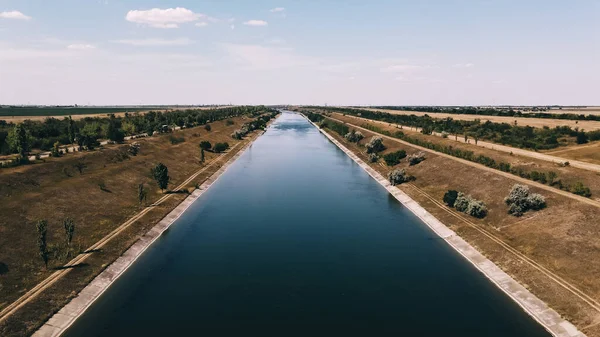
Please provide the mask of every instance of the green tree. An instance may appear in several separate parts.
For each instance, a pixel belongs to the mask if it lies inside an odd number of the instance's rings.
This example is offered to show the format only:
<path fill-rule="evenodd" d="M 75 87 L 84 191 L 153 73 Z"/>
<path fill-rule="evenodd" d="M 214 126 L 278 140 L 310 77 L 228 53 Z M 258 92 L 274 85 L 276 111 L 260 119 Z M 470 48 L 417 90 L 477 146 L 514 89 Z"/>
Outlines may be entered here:
<path fill-rule="evenodd" d="M 77 133 L 77 127 L 71 116 L 69 116 L 68 119 L 68 127 L 67 129 L 69 140 L 71 144 L 75 142 L 76 137 Z"/>
<path fill-rule="evenodd" d="M 158 163 L 152 170 L 152 174 L 162 191 L 164 191 L 168 186 L 169 180 L 170 182 L 170 178 L 168 174 L 168 169 L 164 164 L 160 163 Z"/>
<path fill-rule="evenodd" d="M 589 142 L 588 137 L 585 132 L 581 131 L 579 133 L 578 131 L 576 138 L 577 144 L 584 144 Z"/>
<path fill-rule="evenodd" d="M 67 246 L 70 246 L 74 234 L 75 228 L 75 224 L 72 218 L 66 218 L 63 222 L 64 230 L 65 228 L 66 242 Z"/>
<path fill-rule="evenodd" d="M 39 220 L 36 226 L 38 236 L 37 240 L 38 248 L 39 255 L 42 259 L 46 268 L 47 268 L 48 264 L 49 254 L 47 247 L 47 220 Z"/>
<path fill-rule="evenodd" d="M 200 148 L 204 150 L 210 150 L 212 146 L 210 142 L 208 141 L 201 141 L 199 145 Z"/>
<path fill-rule="evenodd" d="M 454 205 L 458 196 L 458 192 L 455 190 L 449 190 L 444 194 L 443 198 L 443 202 L 447 204 L 450 207 L 454 207 Z"/>
<path fill-rule="evenodd" d="M 228 149 L 229 148 L 229 144 L 226 142 L 222 143 L 216 143 L 213 150 L 214 150 L 215 153 L 220 153 Z"/>
<path fill-rule="evenodd" d="M 58 142 L 55 142 L 51 151 L 51 156 L 54 157 L 60 157 L 61 154 L 60 149 L 60 142 L 56 141 Z"/>
<path fill-rule="evenodd" d="M 201 148 L 200 155 L 200 162 L 203 163 L 205 162 L 205 153 L 203 148 Z"/>
<path fill-rule="evenodd" d="M 211 131 L 211 127 L 210 124 L 206 124 L 204 128 L 205 128 L 205 130 L 210 132 Z"/>
<path fill-rule="evenodd" d="M 7 140 L 12 152 L 17 153 L 22 157 L 26 157 L 27 154 L 30 149 L 29 138 L 28 132 L 25 127 L 21 124 L 16 124 L 14 128 L 10 132 L 8 135 Z"/>

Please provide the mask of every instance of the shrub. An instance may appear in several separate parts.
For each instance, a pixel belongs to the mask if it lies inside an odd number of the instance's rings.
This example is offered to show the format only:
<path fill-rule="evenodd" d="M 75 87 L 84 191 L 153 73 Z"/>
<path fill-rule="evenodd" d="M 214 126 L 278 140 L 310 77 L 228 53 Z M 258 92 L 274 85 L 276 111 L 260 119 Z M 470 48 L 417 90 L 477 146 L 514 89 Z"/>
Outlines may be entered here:
<path fill-rule="evenodd" d="M 366 144 L 367 152 L 368 153 L 377 153 L 382 151 L 385 150 L 385 146 L 383 145 L 383 141 L 382 137 L 373 136 L 370 141 Z"/>
<path fill-rule="evenodd" d="M 406 151 L 402 150 L 386 154 L 383 156 L 384 160 L 388 166 L 394 166 L 398 164 L 401 160 L 402 159 L 406 157 Z"/>
<path fill-rule="evenodd" d="M 379 160 L 379 156 L 375 153 L 370 153 L 368 157 L 369 158 L 369 162 L 374 163 L 378 161 Z"/>
<path fill-rule="evenodd" d="M 570 190 L 572 193 L 586 197 L 591 197 L 591 192 L 590 188 L 585 186 L 582 182 L 578 182 L 573 186 L 572 186 Z"/>
<path fill-rule="evenodd" d="M 137 142 L 133 142 L 135 143 L 130 144 L 128 148 L 128 152 L 133 156 L 136 156 L 139 152 L 140 147 L 141 145 Z"/>
<path fill-rule="evenodd" d="M 408 156 L 408 161 L 410 166 L 416 165 L 421 162 L 425 160 L 425 155 L 423 152 L 419 152 Z"/>
<path fill-rule="evenodd" d="M 455 190 L 449 190 L 444 194 L 443 201 L 443 202 L 447 204 L 449 207 L 453 207 L 455 206 L 455 202 L 458 196 L 458 192 Z"/>
<path fill-rule="evenodd" d="M 170 134 L 169 139 L 172 145 L 178 144 L 186 141 L 184 137 L 176 137 Z"/>
<path fill-rule="evenodd" d="M 477 218 L 484 218 L 487 214 L 487 208 L 483 202 L 461 192 L 458 192 L 454 204 L 456 210 Z"/>
<path fill-rule="evenodd" d="M 235 130 L 231 135 L 231 137 L 235 139 L 240 140 L 244 137 L 245 133 L 241 130 Z"/>
<path fill-rule="evenodd" d="M 414 179 L 412 176 L 407 175 L 406 171 L 404 169 L 398 170 L 400 169 L 395 169 L 388 174 L 388 178 L 390 182 L 393 186 L 406 182 L 410 181 Z"/>
<path fill-rule="evenodd" d="M 215 153 L 220 153 L 228 149 L 229 149 L 229 144 L 226 142 L 222 143 L 216 143 L 213 149 Z"/>
<path fill-rule="evenodd" d="M 232 120 L 226 120 L 226 125 L 229 126 L 235 124 Z"/>
<path fill-rule="evenodd" d="M 206 131 L 211 131 L 211 127 L 210 124 L 206 124 L 205 127 L 204 127 Z"/>
<path fill-rule="evenodd" d="M 529 188 L 527 185 L 514 184 L 508 196 L 505 198 L 505 202 L 509 207 L 508 213 L 516 216 L 520 216 L 524 214 L 527 210 L 536 210 L 543 209 L 546 205 L 545 199 L 542 195 L 534 193 L 530 193 Z"/>
<path fill-rule="evenodd" d="M 351 142 L 359 143 L 364 137 L 364 135 L 360 132 L 358 132 L 353 129 L 344 136 L 346 140 L 350 141 Z"/>

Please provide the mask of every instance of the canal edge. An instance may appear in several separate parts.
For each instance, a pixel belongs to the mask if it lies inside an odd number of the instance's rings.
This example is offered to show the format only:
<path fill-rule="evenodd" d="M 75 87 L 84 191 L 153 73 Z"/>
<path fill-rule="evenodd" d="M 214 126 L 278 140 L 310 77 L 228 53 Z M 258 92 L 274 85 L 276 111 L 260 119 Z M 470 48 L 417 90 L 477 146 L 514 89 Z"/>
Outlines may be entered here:
<path fill-rule="evenodd" d="M 57 312 L 34 333 L 31 337 L 57 337 L 64 333 L 112 284 L 172 225 L 196 200 L 204 194 L 241 155 L 263 134 L 266 130 L 250 141 L 232 157 L 216 172 L 208 178 L 184 200 L 141 237 L 118 258 L 93 279 L 79 294 Z"/>
<path fill-rule="evenodd" d="M 468 261 L 487 278 L 507 295 L 551 334 L 557 337 L 587 337 L 581 332 L 571 323 L 564 319 L 544 302 L 538 298 L 464 240 L 397 187 L 391 185 L 388 180 L 372 168 L 346 147 L 311 121 L 305 115 L 300 114 L 328 139 L 341 150 L 381 185 L 396 199 L 407 208 L 450 246 Z"/>

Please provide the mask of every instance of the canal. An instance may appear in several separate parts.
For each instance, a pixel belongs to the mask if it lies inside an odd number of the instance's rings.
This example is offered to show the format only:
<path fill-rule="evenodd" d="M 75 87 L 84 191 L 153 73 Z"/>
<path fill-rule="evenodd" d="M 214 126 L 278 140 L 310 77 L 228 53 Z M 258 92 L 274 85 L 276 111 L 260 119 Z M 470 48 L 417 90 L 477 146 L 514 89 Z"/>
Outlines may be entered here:
<path fill-rule="evenodd" d="M 441 240 L 348 157 L 302 117 L 291 113 L 284 113 L 223 175 L 206 193 L 202 196 L 66 332 L 65 336 L 315 336 L 550 336 L 547 332 L 465 260 Z"/>

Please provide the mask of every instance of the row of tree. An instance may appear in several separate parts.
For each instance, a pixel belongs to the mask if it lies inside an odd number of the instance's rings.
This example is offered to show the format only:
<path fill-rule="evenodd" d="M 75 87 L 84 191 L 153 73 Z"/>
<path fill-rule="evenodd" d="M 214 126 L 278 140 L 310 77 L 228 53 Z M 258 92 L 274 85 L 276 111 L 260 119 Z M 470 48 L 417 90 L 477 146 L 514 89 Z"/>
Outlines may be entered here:
<path fill-rule="evenodd" d="M 244 115 L 255 117 L 275 110 L 262 106 L 242 106 L 236 107 L 212 109 L 208 110 L 194 109 L 165 112 L 157 112 L 153 111 L 143 114 L 126 114 L 122 117 L 113 116 L 107 117 L 89 117 L 77 120 L 67 117 L 62 119 L 48 118 L 43 121 L 37 121 L 27 120 L 19 124 L 9 123 L 0 119 L 0 154 L 19 154 L 23 156 L 33 149 L 50 150 L 57 142 L 64 145 L 69 144 L 77 144 L 82 147 L 90 149 L 96 147 L 99 139 L 106 139 L 118 142 L 123 141 L 125 136 L 145 133 L 151 135 L 155 132 L 168 132 L 172 126 L 185 127 L 191 127 L 208 124 L 214 121 Z"/>

